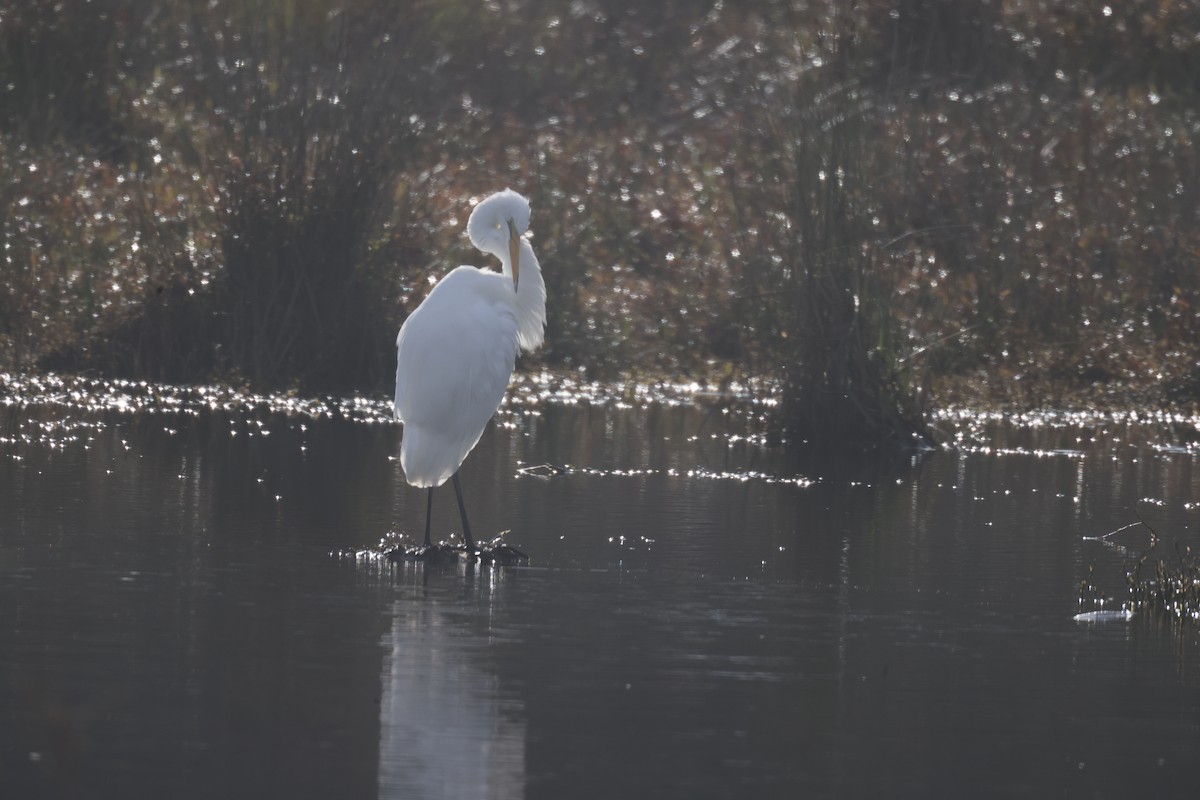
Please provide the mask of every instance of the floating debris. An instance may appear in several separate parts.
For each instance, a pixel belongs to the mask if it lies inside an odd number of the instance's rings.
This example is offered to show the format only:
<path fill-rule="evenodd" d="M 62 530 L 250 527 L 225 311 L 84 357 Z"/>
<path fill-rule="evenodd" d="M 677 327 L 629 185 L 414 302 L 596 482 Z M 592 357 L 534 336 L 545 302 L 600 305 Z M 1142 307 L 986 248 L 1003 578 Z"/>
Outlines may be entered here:
<path fill-rule="evenodd" d="M 1102 610 L 1079 613 L 1073 617 L 1074 621 L 1079 622 L 1089 622 L 1096 623 L 1131 620 L 1134 615 L 1134 611 L 1127 609 L 1122 609 L 1118 610 Z"/>
<path fill-rule="evenodd" d="M 330 553 L 334 557 L 359 561 L 378 562 L 383 561 L 391 564 L 408 563 L 422 563 L 432 565 L 448 565 L 462 563 L 478 563 L 497 566 L 515 566 L 528 563 L 528 556 L 522 551 L 502 541 L 506 531 L 489 541 L 478 545 L 474 550 L 470 551 L 463 545 L 444 541 L 427 546 L 411 542 L 403 535 L 389 534 L 374 547 Z"/>
<path fill-rule="evenodd" d="M 675 468 L 658 469 L 650 468 L 609 469 L 568 465 L 546 464 L 520 467 L 516 473 L 518 477 L 532 477 L 547 479 L 554 477 L 574 475 L 585 475 L 590 477 L 623 478 L 664 475 L 673 478 L 684 477 L 692 479 L 743 482 L 752 481 L 767 484 L 789 484 L 804 488 L 814 485 L 818 481 L 801 475 L 793 476 L 779 476 L 759 471 L 715 471 L 698 468 L 682 470 Z"/>
<path fill-rule="evenodd" d="M 546 463 L 542 464 L 522 467 L 518 469 L 516 474 L 521 477 L 534 477 L 546 479 L 556 476 L 567 474 L 570 470 L 567 468 Z"/>
<path fill-rule="evenodd" d="M 457 546 L 444 543 L 427 546 L 414 546 L 396 547 L 386 553 L 386 558 L 390 563 L 413 562 L 422 562 L 428 564 L 453 564 L 461 562 L 469 563 L 476 561 L 483 564 L 501 566 L 515 566 L 528 563 L 528 557 L 525 553 L 510 545 L 501 542 L 481 545 L 471 552 L 464 546 Z"/>

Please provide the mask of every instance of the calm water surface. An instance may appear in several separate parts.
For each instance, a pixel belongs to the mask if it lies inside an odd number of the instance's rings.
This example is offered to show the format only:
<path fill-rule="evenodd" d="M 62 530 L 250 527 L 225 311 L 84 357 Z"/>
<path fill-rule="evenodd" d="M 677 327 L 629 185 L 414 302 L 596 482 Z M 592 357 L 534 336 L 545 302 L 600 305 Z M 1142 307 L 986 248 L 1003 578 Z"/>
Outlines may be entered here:
<path fill-rule="evenodd" d="M 512 407 L 488 431 L 462 472 L 476 535 L 505 534 L 532 558 L 523 568 L 393 566 L 355 551 L 423 529 L 424 495 L 404 485 L 397 460 L 400 430 L 372 400 L 325 413 L 255 401 L 89 402 L 63 395 L 8 406 L 0 408 L 0 797 L 697 798 L 1004 796 L 1193 796 L 1200 741 L 1200 635 L 1148 617 L 1100 625 L 1075 623 L 1081 578 L 1119 596 L 1125 571 L 1150 544 L 1145 527 L 1089 540 L 1144 517 L 1163 539 L 1156 554 L 1200 541 L 1200 474 L 1193 421 L 1050 415 L 1004 420 L 946 416 L 938 425 L 959 438 L 954 449 L 867 466 L 795 462 L 759 438 L 761 406 L 718 402 L 529 401 Z M 451 490 L 435 500 L 435 528 L 446 535 L 459 529 Z"/>

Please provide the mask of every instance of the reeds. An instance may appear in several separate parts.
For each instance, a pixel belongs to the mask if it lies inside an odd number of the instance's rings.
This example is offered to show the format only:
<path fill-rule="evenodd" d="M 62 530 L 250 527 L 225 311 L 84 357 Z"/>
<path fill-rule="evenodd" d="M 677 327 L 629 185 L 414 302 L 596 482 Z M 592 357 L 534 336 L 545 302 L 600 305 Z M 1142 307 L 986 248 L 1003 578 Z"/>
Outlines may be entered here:
<path fill-rule="evenodd" d="M 1136 611 L 1145 610 L 1157 616 L 1162 616 L 1181 621 L 1200 622 L 1200 558 L 1190 548 L 1176 545 L 1174 557 L 1168 561 L 1160 558 L 1153 561 L 1154 578 L 1142 578 L 1142 572 L 1149 559 L 1149 554 L 1143 555 L 1127 576 L 1130 609 Z"/>
<path fill-rule="evenodd" d="M 874 188 L 882 170 L 875 144 L 882 131 L 881 109 L 861 87 L 858 43 L 850 4 L 839 4 L 825 21 L 829 26 L 818 38 L 822 49 L 760 85 L 744 130 L 753 145 L 744 152 L 753 154 L 729 182 L 732 209 L 731 260 L 740 260 L 742 296 L 753 300 L 738 306 L 765 337 L 768 368 L 783 376 L 783 420 L 790 438 L 840 448 L 916 443 L 925 429 L 903 366 L 892 305 L 894 287 L 877 260 L 884 233 L 880 226 L 880 196 Z"/>
<path fill-rule="evenodd" d="M 274 3 L 258 9 L 240 9 L 210 29 L 206 56 L 226 77 L 214 100 L 234 111 L 221 126 L 220 141 L 233 156 L 222 166 L 221 224 L 224 277 L 215 300 L 221 371 L 241 375 L 257 386 L 301 385 L 326 389 L 380 381 L 390 368 L 395 313 L 388 313 L 387 300 L 395 298 L 403 265 L 384 263 L 392 248 L 384 227 L 391 217 L 398 180 L 414 140 L 411 118 L 420 107 L 409 58 L 421 51 L 420 21 L 375 5 L 365 10 Z"/>

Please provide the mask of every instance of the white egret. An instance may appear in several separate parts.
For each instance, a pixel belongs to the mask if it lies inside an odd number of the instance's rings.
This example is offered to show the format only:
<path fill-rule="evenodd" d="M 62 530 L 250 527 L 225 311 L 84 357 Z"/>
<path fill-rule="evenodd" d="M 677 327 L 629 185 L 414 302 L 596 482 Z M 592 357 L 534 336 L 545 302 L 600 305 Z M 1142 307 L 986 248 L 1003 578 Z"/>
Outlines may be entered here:
<path fill-rule="evenodd" d="M 428 488 L 425 545 L 429 546 L 433 489 L 452 477 L 468 552 L 476 550 L 466 513 L 458 471 L 503 399 L 519 349 L 532 350 L 541 345 L 544 333 L 546 292 L 538 261 L 524 235 L 530 220 L 530 205 L 524 197 L 508 188 L 481 201 L 468 217 L 467 234 L 475 247 L 500 259 L 502 272 L 461 265 L 442 278 L 415 311 L 404 321 L 397 338 L 397 367 L 394 415 L 404 425 L 400 459 L 408 484 Z"/>

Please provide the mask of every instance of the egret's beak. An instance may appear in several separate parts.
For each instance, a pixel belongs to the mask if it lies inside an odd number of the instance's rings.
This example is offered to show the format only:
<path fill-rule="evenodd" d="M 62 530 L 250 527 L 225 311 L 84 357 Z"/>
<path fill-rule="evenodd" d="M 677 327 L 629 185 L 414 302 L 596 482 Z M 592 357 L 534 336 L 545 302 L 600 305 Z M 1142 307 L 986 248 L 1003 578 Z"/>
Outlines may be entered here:
<path fill-rule="evenodd" d="M 520 235 L 513 220 L 509 218 L 508 225 L 510 237 L 509 244 L 510 258 L 515 291 L 518 288 L 519 280 L 519 263 L 520 241 Z"/>

